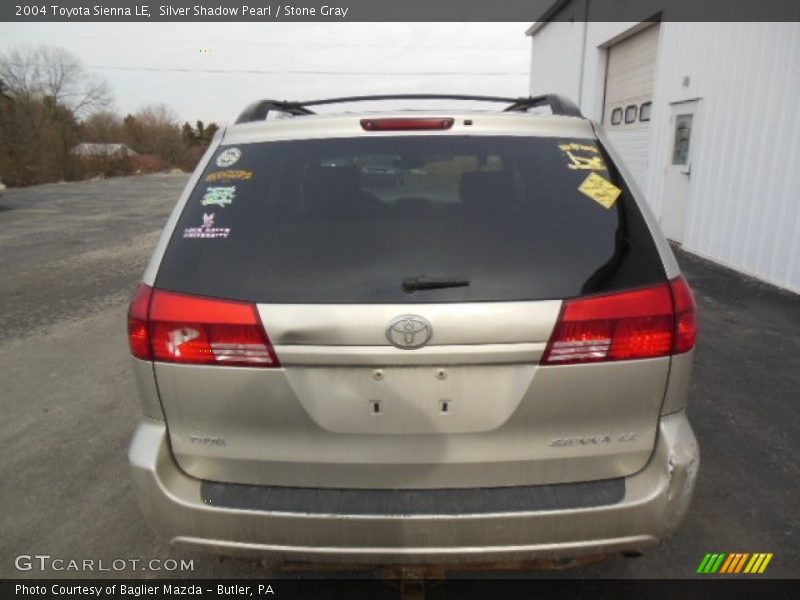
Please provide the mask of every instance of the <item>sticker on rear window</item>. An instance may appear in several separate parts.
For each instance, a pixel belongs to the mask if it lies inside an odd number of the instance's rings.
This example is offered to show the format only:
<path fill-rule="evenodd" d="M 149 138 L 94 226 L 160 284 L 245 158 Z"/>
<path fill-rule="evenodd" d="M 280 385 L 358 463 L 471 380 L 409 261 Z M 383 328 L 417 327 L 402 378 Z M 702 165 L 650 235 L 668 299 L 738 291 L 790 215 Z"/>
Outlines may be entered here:
<path fill-rule="evenodd" d="M 183 238 L 188 239 L 204 238 L 209 239 L 227 238 L 230 233 L 230 228 L 215 227 L 215 213 L 203 213 L 203 225 L 199 227 L 188 227 L 184 229 Z"/>
<path fill-rule="evenodd" d="M 559 144 L 559 149 L 563 151 L 569 160 L 568 168 L 575 170 L 597 170 L 608 171 L 607 167 L 597 147 L 589 145 L 576 143 Z"/>
<path fill-rule="evenodd" d="M 210 183 L 238 180 L 249 180 L 253 179 L 254 175 L 252 171 L 244 170 L 224 170 L 209 174 L 206 177 L 206 181 Z"/>
<path fill-rule="evenodd" d="M 579 187 L 578 190 L 598 203 L 605 208 L 609 209 L 614 205 L 622 190 L 603 177 L 593 172 L 590 173 Z"/>
<path fill-rule="evenodd" d="M 217 157 L 216 162 L 216 166 L 224 168 L 229 167 L 236 163 L 241 156 L 241 151 L 237 148 L 229 148 L 225 150 Z"/>
<path fill-rule="evenodd" d="M 216 205 L 224 208 L 226 205 L 230 205 L 234 200 L 236 192 L 236 186 L 214 186 L 207 188 L 201 201 L 202 206 Z"/>

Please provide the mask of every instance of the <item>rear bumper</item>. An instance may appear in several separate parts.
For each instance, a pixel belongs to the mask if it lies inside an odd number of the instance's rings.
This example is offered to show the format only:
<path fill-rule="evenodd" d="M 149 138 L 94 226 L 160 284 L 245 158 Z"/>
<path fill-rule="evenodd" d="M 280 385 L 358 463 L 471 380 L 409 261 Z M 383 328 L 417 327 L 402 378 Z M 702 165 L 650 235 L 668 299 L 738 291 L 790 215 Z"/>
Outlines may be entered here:
<path fill-rule="evenodd" d="M 646 468 L 626 478 L 623 498 L 610 504 L 542 510 L 503 510 L 456 514 L 347 514 L 342 510 L 304 512 L 296 509 L 262 510 L 213 506 L 203 500 L 203 482 L 181 472 L 170 453 L 165 424 L 153 421 L 139 424 L 129 450 L 134 492 L 147 521 L 160 534 L 176 545 L 204 548 L 221 553 L 250 554 L 277 560 L 289 560 L 408 564 L 499 561 L 574 556 L 642 548 L 668 536 L 682 521 L 691 499 L 699 463 L 697 443 L 684 411 L 661 418 L 655 451 Z"/>

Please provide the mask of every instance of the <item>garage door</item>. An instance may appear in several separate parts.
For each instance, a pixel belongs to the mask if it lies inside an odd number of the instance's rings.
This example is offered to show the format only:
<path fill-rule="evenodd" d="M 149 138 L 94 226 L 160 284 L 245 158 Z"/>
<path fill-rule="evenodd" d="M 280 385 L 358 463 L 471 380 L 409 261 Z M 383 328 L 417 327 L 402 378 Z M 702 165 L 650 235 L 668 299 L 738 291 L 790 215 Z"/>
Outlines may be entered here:
<path fill-rule="evenodd" d="M 603 122 L 615 147 L 636 179 L 640 186 L 644 187 L 648 166 L 649 130 L 654 76 L 659 35 L 659 24 L 648 27 L 613 45 L 609 49 L 606 78 Z"/>

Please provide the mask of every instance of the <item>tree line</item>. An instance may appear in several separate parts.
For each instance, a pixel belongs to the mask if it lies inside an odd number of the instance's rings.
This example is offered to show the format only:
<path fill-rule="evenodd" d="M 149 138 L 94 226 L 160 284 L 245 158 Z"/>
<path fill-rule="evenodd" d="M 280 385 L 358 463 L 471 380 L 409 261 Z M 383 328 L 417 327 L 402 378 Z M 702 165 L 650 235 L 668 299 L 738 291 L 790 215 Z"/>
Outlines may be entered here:
<path fill-rule="evenodd" d="M 6 185 L 21 186 L 50 182 L 78 180 L 96 176 L 111 176 L 176 168 L 192 171 L 218 129 L 216 124 L 199 121 L 193 126 L 187 122 L 180 126 L 176 113 L 165 104 L 149 105 L 123 117 L 113 111 L 113 92 L 107 81 L 88 72 L 74 55 L 59 47 L 42 46 L 35 48 L 14 49 L 0 54 L 0 177 Z M 124 144 L 140 156 L 92 154 L 79 155 L 74 150 L 79 143 Z"/>

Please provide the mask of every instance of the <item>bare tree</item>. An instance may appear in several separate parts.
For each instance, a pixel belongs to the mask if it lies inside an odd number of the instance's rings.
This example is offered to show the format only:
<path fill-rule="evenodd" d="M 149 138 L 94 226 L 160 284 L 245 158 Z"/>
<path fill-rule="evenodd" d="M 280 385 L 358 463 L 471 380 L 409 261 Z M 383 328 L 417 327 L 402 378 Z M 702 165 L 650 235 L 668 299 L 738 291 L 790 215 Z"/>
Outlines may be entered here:
<path fill-rule="evenodd" d="M 106 80 L 88 73 L 79 59 L 62 48 L 51 46 L 40 46 L 36 48 L 16 48 L 0 55 L 0 77 L 5 83 L 10 96 L 21 101 L 41 100 L 47 97 L 51 98 L 55 104 L 66 107 L 79 117 L 110 106 L 112 99 L 111 88 Z"/>
<path fill-rule="evenodd" d="M 128 115 L 124 121 L 124 127 L 127 143 L 140 153 L 158 155 L 173 165 L 178 162 L 184 147 L 178 117 L 174 110 L 165 104 L 155 104 L 143 107 L 134 115 Z"/>
<path fill-rule="evenodd" d="M 90 75 L 75 56 L 58 47 L 42 46 L 35 48 L 13 49 L 0 54 L 0 169 L 5 181 L 17 186 L 84 177 L 87 171 L 80 157 L 73 154 L 74 146 L 82 141 L 101 143 L 125 142 L 154 165 L 177 166 L 191 171 L 218 127 L 214 124 L 204 125 L 198 121 L 198 134 L 189 126 L 190 139 L 184 139 L 176 112 L 165 104 L 149 105 L 122 119 L 110 111 L 111 93 L 107 81 Z"/>
<path fill-rule="evenodd" d="M 70 175 L 70 150 L 79 140 L 78 119 L 94 111 L 108 106 L 111 101 L 110 87 L 106 81 L 90 75 L 75 56 L 60 48 L 43 46 L 36 48 L 14 49 L 0 54 L 0 79 L 4 84 L 3 94 L 8 100 L 0 103 L 0 170 L 13 184 L 23 185 L 64 179 Z"/>
<path fill-rule="evenodd" d="M 145 124 L 149 127 L 158 128 L 163 127 L 170 128 L 177 127 L 179 120 L 176 112 L 171 107 L 163 103 L 158 104 L 153 104 L 142 107 L 136 114 L 136 118 L 141 122 Z"/>
<path fill-rule="evenodd" d="M 111 111 L 99 111 L 93 113 L 83 120 L 81 124 L 81 133 L 82 141 L 98 143 L 117 143 L 123 141 L 123 132 L 122 119 L 115 113 Z"/>

